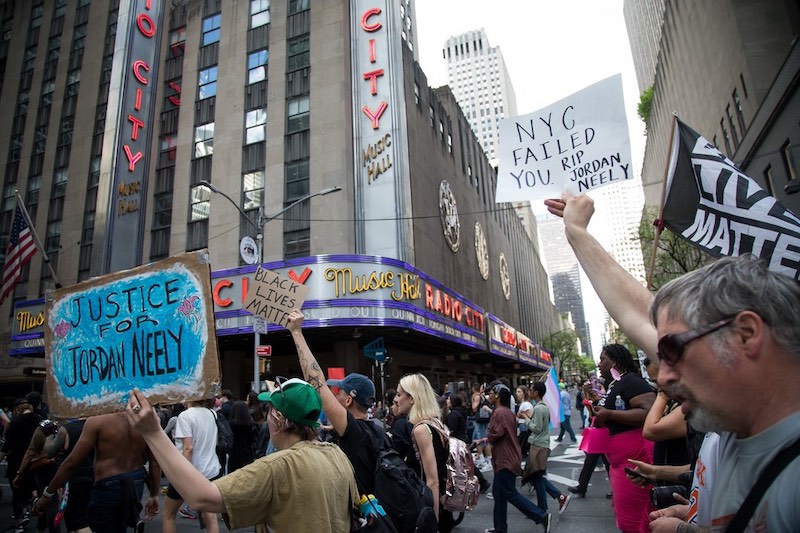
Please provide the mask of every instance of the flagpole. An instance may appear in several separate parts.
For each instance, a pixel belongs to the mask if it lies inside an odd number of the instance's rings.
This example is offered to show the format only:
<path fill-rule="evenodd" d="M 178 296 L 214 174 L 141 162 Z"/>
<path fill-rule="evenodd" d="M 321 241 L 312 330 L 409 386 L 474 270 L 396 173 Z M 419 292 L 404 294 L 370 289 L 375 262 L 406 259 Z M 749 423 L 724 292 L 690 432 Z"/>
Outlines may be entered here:
<path fill-rule="evenodd" d="M 50 259 L 43 246 L 37 233 L 24 203 L 17 190 L 15 190 L 15 194 L 17 203 L 20 206 L 22 214 L 30 230 L 38 249 L 42 253 L 44 261 L 48 268 L 55 283 L 55 288 L 61 288 L 62 286 L 59 281 L 50 261 Z"/>
<path fill-rule="evenodd" d="M 677 114 L 673 111 L 673 117 L 670 135 L 669 134 L 670 143 L 668 151 L 668 158 L 666 163 L 662 180 L 662 187 L 658 218 L 653 222 L 655 229 L 652 254 L 650 259 L 649 270 L 647 276 L 647 286 L 648 290 L 652 290 L 652 280 L 654 272 L 656 256 L 661 232 L 663 228 L 663 214 L 665 199 L 667 179 L 671 161 L 671 154 L 673 150 L 674 136 L 677 119 Z"/>

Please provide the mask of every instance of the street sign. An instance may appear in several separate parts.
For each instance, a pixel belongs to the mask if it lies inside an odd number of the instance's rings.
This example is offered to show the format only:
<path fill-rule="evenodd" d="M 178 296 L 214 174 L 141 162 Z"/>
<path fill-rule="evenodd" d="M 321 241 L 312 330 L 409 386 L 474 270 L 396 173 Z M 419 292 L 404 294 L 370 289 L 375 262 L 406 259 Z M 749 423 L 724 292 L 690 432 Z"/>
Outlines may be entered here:
<path fill-rule="evenodd" d="M 271 345 L 258 345 L 256 351 L 258 356 L 261 357 L 270 357 L 272 354 L 272 349 Z"/>
<path fill-rule="evenodd" d="M 261 334 L 267 334 L 268 323 L 267 320 L 262 317 L 258 316 L 253 316 L 253 332 Z"/>
<path fill-rule="evenodd" d="M 385 361 L 387 352 L 384 346 L 384 341 L 383 337 L 379 337 L 379 338 L 371 342 L 364 346 L 363 350 L 364 356 L 368 358 L 376 361 L 381 362 Z"/>

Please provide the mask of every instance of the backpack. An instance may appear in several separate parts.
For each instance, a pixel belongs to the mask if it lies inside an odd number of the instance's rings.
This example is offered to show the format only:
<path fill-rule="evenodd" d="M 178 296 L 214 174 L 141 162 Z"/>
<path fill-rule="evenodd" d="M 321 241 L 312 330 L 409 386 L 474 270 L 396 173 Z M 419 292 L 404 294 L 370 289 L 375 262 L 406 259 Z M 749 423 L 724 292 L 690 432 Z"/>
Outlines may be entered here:
<path fill-rule="evenodd" d="M 216 450 L 217 454 L 230 454 L 233 448 L 233 435 L 231 427 L 227 419 L 223 416 L 213 410 L 209 409 L 211 411 L 215 418 L 217 430 L 217 439 Z"/>
<path fill-rule="evenodd" d="M 373 493 L 390 518 L 399 533 L 411 533 L 436 532 L 439 528 L 432 510 L 433 498 L 430 490 L 413 469 L 409 468 L 396 450 L 392 447 L 384 431 L 374 423 L 369 425 L 374 427 L 373 433 L 377 454 L 374 472 Z"/>
<path fill-rule="evenodd" d="M 441 507 L 447 511 L 456 512 L 472 511 L 477 505 L 480 491 L 480 485 L 475 472 L 473 457 L 465 442 L 454 437 L 450 438 L 448 429 L 436 420 L 432 423 L 420 422 L 436 429 L 442 440 L 447 452 L 445 474 L 445 489 L 440 499 Z"/>

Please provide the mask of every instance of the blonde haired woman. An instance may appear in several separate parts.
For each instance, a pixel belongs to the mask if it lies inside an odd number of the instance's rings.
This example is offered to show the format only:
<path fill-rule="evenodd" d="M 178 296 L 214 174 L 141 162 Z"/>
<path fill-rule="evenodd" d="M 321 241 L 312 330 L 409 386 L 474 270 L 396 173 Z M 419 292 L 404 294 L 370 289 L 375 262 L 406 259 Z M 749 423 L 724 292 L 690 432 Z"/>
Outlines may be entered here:
<path fill-rule="evenodd" d="M 409 422 L 413 424 L 412 438 L 421 467 L 420 473 L 434 496 L 433 509 L 438 521 L 440 533 L 449 533 L 454 526 L 452 513 L 441 508 L 440 499 L 445 487 L 446 464 L 449 432 L 439 418 L 441 411 L 437 396 L 428 380 L 424 375 L 418 373 L 404 376 L 399 382 L 395 399 L 400 414 L 407 414 Z"/>

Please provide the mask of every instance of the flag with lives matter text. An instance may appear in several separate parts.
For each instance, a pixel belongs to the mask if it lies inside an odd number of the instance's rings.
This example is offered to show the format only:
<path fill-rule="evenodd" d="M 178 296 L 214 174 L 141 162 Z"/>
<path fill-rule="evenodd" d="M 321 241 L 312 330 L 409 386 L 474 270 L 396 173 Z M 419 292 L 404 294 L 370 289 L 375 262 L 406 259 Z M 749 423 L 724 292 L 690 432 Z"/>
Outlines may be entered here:
<path fill-rule="evenodd" d="M 675 129 L 662 218 L 665 226 L 674 233 L 715 257 L 753 255 L 767 262 L 770 270 L 800 281 L 800 219 L 745 174 L 710 142 L 678 119 Z"/>

